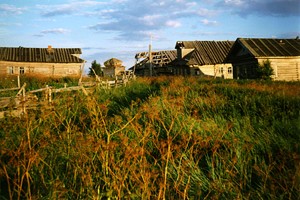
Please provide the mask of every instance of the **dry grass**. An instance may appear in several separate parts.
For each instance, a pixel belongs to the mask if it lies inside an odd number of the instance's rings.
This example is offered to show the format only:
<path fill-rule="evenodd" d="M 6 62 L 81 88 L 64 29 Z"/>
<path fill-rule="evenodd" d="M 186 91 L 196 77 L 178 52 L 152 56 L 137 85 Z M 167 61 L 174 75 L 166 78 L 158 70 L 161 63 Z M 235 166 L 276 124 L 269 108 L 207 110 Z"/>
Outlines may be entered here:
<path fill-rule="evenodd" d="M 196 78 L 171 77 L 160 77 L 158 78 L 139 79 L 125 88 L 118 88 L 109 91 L 99 90 L 87 98 L 83 95 L 65 96 L 57 104 L 54 110 L 42 110 L 37 113 L 30 113 L 26 118 L 7 118 L 1 121 L 0 140 L 0 198 L 8 199 L 153 199 L 297 199 L 299 192 L 299 108 L 300 103 L 298 83 L 245 83 L 229 81 L 200 80 Z M 272 91 L 279 88 L 285 91 L 278 93 Z M 294 89 L 294 95 L 288 91 Z"/>

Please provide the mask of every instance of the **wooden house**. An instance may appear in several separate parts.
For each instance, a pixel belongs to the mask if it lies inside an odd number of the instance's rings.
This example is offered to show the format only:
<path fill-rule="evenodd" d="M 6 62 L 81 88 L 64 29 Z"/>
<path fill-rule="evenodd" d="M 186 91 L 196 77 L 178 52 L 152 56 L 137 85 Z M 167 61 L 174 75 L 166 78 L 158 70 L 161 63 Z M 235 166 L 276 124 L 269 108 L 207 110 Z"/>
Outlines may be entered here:
<path fill-rule="evenodd" d="M 254 79 L 258 77 L 257 71 L 258 65 L 268 60 L 273 68 L 274 74 L 272 77 L 274 80 L 278 80 L 291 81 L 300 80 L 300 41 L 298 38 L 294 39 L 278 39 L 256 38 L 246 39 L 248 38 L 238 38 L 235 42 L 226 60 L 227 62 L 231 62 L 233 66 L 234 78 L 241 79 Z"/>
<path fill-rule="evenodd" d="M 62 77 L 67 76 L 80 76 L 84 68 L 85 60 L 81 59 L 80 56 L 82 53 L 80 48 L 53 48 L 49 45 L 48 48 L 43 48 L 7 47 L 0 47 L 0 75 L 30 74 L 31 75 L 56 76 Z"/>
<path fill-rule="evenodd" d="M 113 77 L 121 75 L 125 72 L 125 68 L 122 63 L 123 63 L 122 61 L 115 58 L 112 58 L 104 62 L 104 66 L 106 66 L 102 68 L 103 74 L 104 76 Z"/>
<path fill-rule="evenodd" d="M 198 76 L 200 75 L 204 76 L 221 77 L 227 79 L 233 79 L 233 69 L 231 63 L 225 63 L 225 59 L 232 46 L 234 42 L 232 41 L 178 41 L 175 47 L 177 51 L 177 55 L 176 66 L 174 69 L 174 74 L 179 75 L 194 75 Z"/>
<path fill-rule="evenodd" d="M 147 76 L 154 75 L 152 76 L 165 75 L 173 75 L 173 71 L 172 64 L 175 61 L 176 57 L 176 50 L 164 50 L 162 51 L 151 51 L 151 62 L 150 64 L 149 56 L 149 52 L 142 52 L 138 53 L 135 55 L 136 61 L 136 63 L 134 67 L 130 68 L 130 70 L 134 71 L 134 74 L 138 76 Z"/>

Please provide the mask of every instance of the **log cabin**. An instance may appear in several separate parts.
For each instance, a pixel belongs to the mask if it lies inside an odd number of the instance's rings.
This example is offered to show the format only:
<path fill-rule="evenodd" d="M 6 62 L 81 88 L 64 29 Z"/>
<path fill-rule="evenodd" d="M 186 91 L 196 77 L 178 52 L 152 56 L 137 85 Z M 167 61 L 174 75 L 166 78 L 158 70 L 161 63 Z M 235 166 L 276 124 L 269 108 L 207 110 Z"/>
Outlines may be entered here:
<path fill-rule="evenodd" d="M 75 76 L 80 76 L 84 69 L 84 65 L 86 61 L 80 58 L 80 56 L 82 53 L 80 48 L 53 48 L 49 44 L 48 48 L 37 48 L 15 47 L 0 47 L 0 75 L 37 75 L 58 77 Z"/>
<path fill-rule="evenodd" d="M 219 77 L 226 79 L 233 79 L 233 69 L 231 63 L 226 63 L 225 59 L 232 46 L 234 42 L 232 41 L 177 41 L 175 48 L 176 48 L 177 52 L 176 68 L 174 73 L 177 75 L 189 75 L 204 76 Z"/>
<path fill-rule="evenodd" d="M 274 80 L 283 81 L 300 81 L 300 41 L 298 37 L 295 39 L 253 38 L 237 38 L 226 59 L 227 62 L 231 62 L 233 66 L 233 77 L 236 79 L 254 79 L 258 78 L 257 69 L 259 65 L 268 60 L 273 68 L 274 74 L 270 77 Z"/>

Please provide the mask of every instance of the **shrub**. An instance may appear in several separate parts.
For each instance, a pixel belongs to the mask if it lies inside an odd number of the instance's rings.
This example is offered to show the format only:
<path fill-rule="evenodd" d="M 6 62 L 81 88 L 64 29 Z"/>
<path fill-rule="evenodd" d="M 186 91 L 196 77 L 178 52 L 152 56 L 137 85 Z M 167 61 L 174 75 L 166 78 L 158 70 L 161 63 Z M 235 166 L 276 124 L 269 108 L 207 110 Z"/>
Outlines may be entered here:
<path fill-rule="evenodd" d="M 271 62 L 268 60 L 264 61 L 263 60 L 262 64 L 259 64 L 257 69 L 257 73 L 259 78 L 265 80 L 272 80 L 272 77 L 270 76 L 274 75 L 274 71 L 272 67 L 271 66 Z"/>

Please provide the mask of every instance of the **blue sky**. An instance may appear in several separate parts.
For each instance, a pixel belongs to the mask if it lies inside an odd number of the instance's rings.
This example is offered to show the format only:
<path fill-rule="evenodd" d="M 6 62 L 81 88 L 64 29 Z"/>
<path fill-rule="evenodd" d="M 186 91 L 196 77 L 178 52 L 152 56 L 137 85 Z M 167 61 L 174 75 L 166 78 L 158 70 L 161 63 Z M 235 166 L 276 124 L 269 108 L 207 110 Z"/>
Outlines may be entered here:
<path fill-rule="evenodd" d="M 174 49 L 176 41 L 189 40 L 234 40 L 239 37 L 264 38 L 293 38 L 300 35 L 300 0 L 294 0 L 41 0 L 0 0 L 0 46 L 9 47 L 46 47 L 50 45 L 57 48 L 82 48 L 82 58 L 88 61 L 86 68 L 90 68 L 90 62 L 94 60 L 103 65 L 103 62 L 113 57 L 120 59 L 127 68 L 131 67 L 135 61 L 134 57 L 137 52 L 147 51 L 151 38 L 153 50 L 170 50 Z"/>

